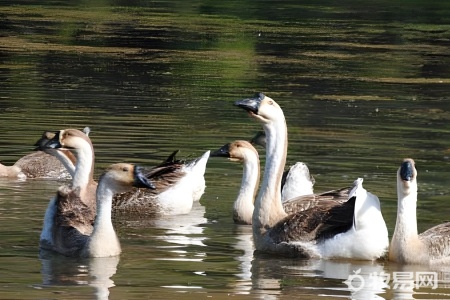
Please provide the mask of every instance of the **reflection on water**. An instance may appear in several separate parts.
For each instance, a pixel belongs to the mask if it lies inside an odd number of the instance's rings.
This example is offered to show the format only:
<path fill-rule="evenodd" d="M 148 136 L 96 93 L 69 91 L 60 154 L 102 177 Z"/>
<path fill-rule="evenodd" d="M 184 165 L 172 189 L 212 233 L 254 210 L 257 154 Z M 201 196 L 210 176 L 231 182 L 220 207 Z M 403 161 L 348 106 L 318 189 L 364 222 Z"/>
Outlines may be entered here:
<path fill-rule="evenodd" d="M 238 278 L 234 284 L 233 282 L 233 288 L 237 294 L 249 294 L 252 288 L 252 268 L 253 254 L 255 250 L 253 242 L 252 230 L 251 226 L 243 225 L 237 225 L 235 235 L 236 233 L 236 241 L 233 245 L 234 248 L 241 251 L 241 255 L 234 258 L 239 262 L 239 268 L 238 273 L 235 274 Z"/>
<path fill-rule="evenodd" d="M 41 271 L 43 280 L 43 287 L 53 286 L 82 285 L 87 285 L 94 288 L 94 294 L 96 299 L 109 299 L 110 288 L 114 287 L 114 283 L 111 278 L 116 272 L 120 257 L 93 258 L 85 259 L 66 258 L 59 255 L 52 255 L 48 253 L 41 258 L 42 267 Z"/>
<path fill-rule="evenodd" d="M 180 149 L 180 157 L 189 158 L 237 139 L 248 139 L 261 128 L 232 105 L 233 101 L 262 90 L 284 108 L 289 132 L 288 164 L 304 160 L 316 179 L 315 190 L 319 192 L 346 185 L 354 178 L 364 177 L 367 190 L 379 196 L 390 235 L 394 227 L 397 206 L 395 176 L 398 165 L 405 156 L 414 158 L 420 173 L 418 210 L 419 232 L 448 219 L 450 137 L 448 97 L 450 72 L 448 44 L 450 1 L 413 0 L 407 4 L 396 1 L 268 1 L 263 4 L 253 1 L 71 1 L 7 1 L 0 9 L 2 35 L 0 39 L 0 161 L 9 166 L 29 152 L 42 131 L 90 126 L 96 157 L 96 174 L 113 162 L 125 161 L 151 166 L 158 163 L 174 150 Z M 0 296 L 9 299 L 55 298 L 55 293 L 67 298 L 89 299 L 93 297 L 115 299 L 170 298 L 237 295 L 241 298 L 302 298 L 307 299 L 376 298 L 449 298 L 447 269 L 439 270 L 439 288 L 394 289 L 391 281 L 387 287 L 373 284 L 359 291 L 351 291 L 344 282 L 356 272 L 366 280 L 380 280 L 374 275 L 409 270 L 388 262 L 378 263 L 294 260 L 254 255 L 250 227 L 234 225 L 231 218 L 231 207 L 240 183 L 241 169 L 226 162 L 209 160 L 206 172 L 206 192 L 189 215 L 146 220 L 116 220 L 123 251 L 118 262 L 103 260 L 81 261 L 52 257 L 39 260 L 37 246 L 45 208 L 61 182 L 33 180 L 0 180 Z M 434 271 L 421 267 L 415 271 Z"/>

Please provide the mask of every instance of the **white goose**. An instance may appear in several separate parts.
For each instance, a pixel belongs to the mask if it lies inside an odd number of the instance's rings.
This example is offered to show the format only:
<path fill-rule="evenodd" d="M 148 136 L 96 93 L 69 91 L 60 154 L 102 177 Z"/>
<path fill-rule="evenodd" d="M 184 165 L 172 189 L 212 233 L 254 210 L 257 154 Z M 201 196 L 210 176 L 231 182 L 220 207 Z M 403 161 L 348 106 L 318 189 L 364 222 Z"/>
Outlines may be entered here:
<path fill-rule="evenodd" d="M 406 264 L 422 264 L 431 265 L 446 264 L 450 263 L 450 222 L 444 223 L 433 227 L 418 235 L 416 211 L 418 191 L 417 180 L 417 173 L 414 160 L 408 158 L 403 160 L 401 165 L 397 172 L 397 186 L 398 202 L 397 219 L 389 250 L 389 260 Z"/>
<path fill-rule="evenodd" d="M 286 159 L 287 147 L 287 129 L 283 112 L 279 105 L 272 99 L 260 93 L 254 98 L 236 101 L 235 105 L 244 109 L 254 118 L 262 123 L 267 138 L 266 153 L 266 162 L 263 183 L 256 198 L 252 224 L 255 247 L 258 251 L 297 257 L 347 258 L 369 260 L 377 259 L 385 254 L 388 246 L 388 234 L 386 225 L 380 211 L 379 199 L 362 188 L 362 179 L 356 180 L 348 201 L 329 207 L 322 205 L 288 215 L 282 207 L 280 187 L 282 175 Z"/>
<path fill-rule="evenodd" d="M 78 215 L 83 213 L 85 207 L 80 207 L 80 203 L 69 201 L 65 203 L 58 202 L 57 207 L 64 206 L 64 212 L 72 212 L 63 216 L 59 215 L 60 210 L 57 210 L 52 230 L 53 234 L 53 244 L 41 243 L 41 247 L 47 250 L 51 250 L 67 256 L 86 257 L 107 257 L 116 256 L 121 253 L 120 243 L 114 229 L 111 219 L 112 198 L 115 193 L 123 192 L 131 188 L 132 186 L 151 189 L 155 188 L 147 178 L 140 172 L 139 168 L 130 164 L 121 163 L 111 165 L 100 177 L 96 195 L 97 214 L 91 235 L 80 231 L 75 227 L 69 225 L 70 218 L 76 218 L 75 222 L 79 221 Z M 92 226 L 90 223 L 85 226 Z"/>
<path fill-rule="evenodd" d="M 233 208 L 233 218 L 236 224 L 252 224 L 252 218 L 254 207 L 254 200 L 258 189 L 260 174 L 260 164 L 258 152 L 249 142 L 242 140 L 238 140 L 225 145 L 211 154 L 211 156 L 222 157 L 227 157 L 229 160 L 243 163 L 243 174 L 240 189 L 237 198 L 234 203 Z M 317 205 L 318 201 L 325 200 L 336 200 L 343 197 L 347 200 L 348 189 L 333 191 L 322 194 L 314 195 L 311 190 L 313 183 L 308 167 L 304 164 L 299 162 L 298 165 L 302 164 L 300 168 L 296 171 L 296 178 L 295 182 L 299 185 L 294 187 L 298 194 L 297 196 L 309 196 L 299 198 L 291 197 L 289 201 L 283 201 L 283 207 L 285 211 L 290 212 L 307 209 L 312 206 Z"/>
<path fill-rule="evenodd" d="M 292 198 L 304 195 L 312 194 L 314 193 L 313 188 L 315 180 L 311 174 L 310 176 L 309 170 L 305 163 L 301 162 L 296 162 L 283 172 L 281 188 L 281 201 L 283 202 Z M 266 137 L 264 131 L 260 131 L 255 134 L 255 136 L 251 139 L 251 143 L 261 146 L 265 148 L 266 146 Z"/>

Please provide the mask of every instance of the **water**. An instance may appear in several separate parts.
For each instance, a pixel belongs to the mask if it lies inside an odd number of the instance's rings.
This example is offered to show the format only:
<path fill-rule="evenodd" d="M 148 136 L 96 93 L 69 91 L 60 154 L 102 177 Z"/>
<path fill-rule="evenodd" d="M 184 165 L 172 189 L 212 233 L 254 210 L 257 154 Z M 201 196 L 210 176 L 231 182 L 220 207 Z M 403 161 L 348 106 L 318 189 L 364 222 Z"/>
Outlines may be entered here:
<path fill-rule="evenodd" d="M 395 172 L 404 156 L 415 158 L 419 173 L 419 231 L 448 220 L 450 133 L 448 99 L 450 87 L 449 25 L 450 5 L 444 1 L 378 1 L 374 2 L 296 1 L 189 1 L 40 1 L 38 6 L 32 1 L 3 1 L 1 8 L 0 65 L 0 159 L 8 166 L 29 152 L 43 130 L 90 126 L 96 154 L 96 176 L 110 163 L 125 161 L 152 166 L 179 148 L 181 157 L 195 157 L 233 140 L 251 138 L 261 127 L 232 105 L 233 101 L 262 91 L 283 106 L 289 129 L 288 165 L 298 160 L 306 162 L 316 179 L 315 191 L 322 191 L 347 185 L 358 177 L 365 177 L 364 186 L 380 197 L 384 216 L 391 236 L 395 225 L 396 209 Z M 58 257 L 39 259 L 37 246 L 47 201 L 63 182 L 44 180 L 19 181 L 0 179 L 0 299 L 32 299 L 41 298 L 80 299 L 202 298 L 273 298 L 336 299 L 340 298 L 371 299 L 449 298 L 447 269 L 432 270 L 399 266 L 388 262 L 367 262 L 296 260 L 253 255 L 249 227 L 232 224 L 231 207 L 240 184 L 241 166 L 217 158 L 210 158 L 206 173 L 207 190 L 200 202 L 189 215 L 138 221 L 115 220 L 123 251 L 119 259 L 76 260 Z M 392 276 L 405 272 L 415 275 L 421 271 L 439 271 L 439 289 L 396 287 Z M 362 275 L 367 282 L 383 272 L 391 276 L 389 286 L 369 284 L 361 291 L 352 292 L 344 282 L 351 275 Z"/>

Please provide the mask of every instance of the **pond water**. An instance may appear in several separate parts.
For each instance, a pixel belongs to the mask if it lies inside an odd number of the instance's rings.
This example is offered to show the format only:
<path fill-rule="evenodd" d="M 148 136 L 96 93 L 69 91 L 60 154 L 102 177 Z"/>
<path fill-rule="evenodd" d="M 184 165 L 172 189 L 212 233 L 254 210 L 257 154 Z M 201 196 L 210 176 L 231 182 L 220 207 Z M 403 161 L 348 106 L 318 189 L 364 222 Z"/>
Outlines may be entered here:
<path fill-rule="evenodd" d="M 233 105 L 233 101 L 263 92 L 277 101 L 284 110 L 289 130 L 288 165 L 299 160 L 307 163 L 316 180 L 315 192 L 349 185 L 356 178 L 363 176 L 365 188 L 379 196 L 390 236 L 394 230 L 396 214 L 396 170 L 405 156 L 415 158 L 419 174 L 418 231 L 449 220 L 450 204 L 450 106 L 450 3 L 446 1 L 293 1 L 52 1 L 2 1 L 0 33 L 0 160 L 8 166 L 27 153 L 43 131 L 89 126 L 96 153 L 96 176 L 110 163 L 125 161 L 151 166 L 157 164 L 175 149 L 180 149 L 180 158 L 193 158 L 237 139 L 250 139 L 261 127 Z M 437 270 L 382 262 L 299 260 L 253 255 L 250 227 L 232 224 L 231 208 L 239 187 L 242 170 L 240 165 L 217 158 L 210 158 L 205 175 L 207 188 L 201 200 L 188 215 L 136 221 L 115 220 L 123 251 L 119 259 L 76 260 L 60 257 L 39 258 L 38 241 L 45 209 L 50 198 L 63 182 L 39 179 L 23 181 L 0 179 L 0 299 L 117 299 L 214 298 L 381 299 L 450 298 L 450 270 L 445 267 Z M 440 281 L 437 288 L 395 284 L 394 275 L 417 274 L 436 271 Z M 366 284 L 361 290 L 351 289 L 343 282 L 351 276 L 362 276 Z M 384 274 L 391 276 L 388 286 L 370 283 Z"/>

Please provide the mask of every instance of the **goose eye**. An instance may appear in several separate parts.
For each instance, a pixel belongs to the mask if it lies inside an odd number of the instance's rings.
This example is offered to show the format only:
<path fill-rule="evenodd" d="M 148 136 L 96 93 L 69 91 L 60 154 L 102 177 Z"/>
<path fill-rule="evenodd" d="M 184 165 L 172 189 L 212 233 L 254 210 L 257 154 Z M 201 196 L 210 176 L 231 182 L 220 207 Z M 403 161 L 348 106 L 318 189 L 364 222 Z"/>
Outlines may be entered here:
<path fill-rule="evenodd" d="M 128 172 L 128 168 L 127 167 L 123 167 L 122 169 L 124 172 Z"/>
<path fill-rule="evenodd" d="M 269 105 L 273 105 L 273 101 L 271 99 L 268 103 Z"/>

